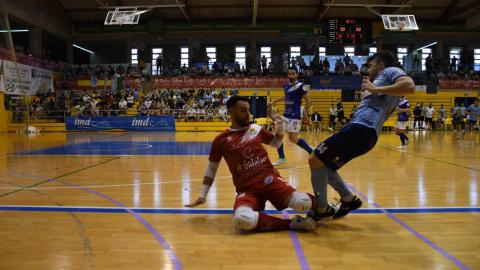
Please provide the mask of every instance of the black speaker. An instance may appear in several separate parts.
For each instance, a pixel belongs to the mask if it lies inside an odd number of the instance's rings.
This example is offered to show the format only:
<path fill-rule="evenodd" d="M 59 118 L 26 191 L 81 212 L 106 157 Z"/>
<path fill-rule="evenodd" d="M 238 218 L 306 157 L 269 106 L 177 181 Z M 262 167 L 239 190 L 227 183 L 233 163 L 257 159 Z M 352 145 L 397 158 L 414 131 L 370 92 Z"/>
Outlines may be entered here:
<path fill-rule="evenodd" d="M 267 116 L 267 97 L 265 96 L 249 96 L 249 102 L 251 110 L 252 115 L 256 118 L 266 118 Z"/>
<path fill-rule="evenodd" d="M 427 84 L 426 87 L 426 93 L 429 94 L 437 94 L 438 90 L 438 86 L 436 85 L 431 84 Z"/>

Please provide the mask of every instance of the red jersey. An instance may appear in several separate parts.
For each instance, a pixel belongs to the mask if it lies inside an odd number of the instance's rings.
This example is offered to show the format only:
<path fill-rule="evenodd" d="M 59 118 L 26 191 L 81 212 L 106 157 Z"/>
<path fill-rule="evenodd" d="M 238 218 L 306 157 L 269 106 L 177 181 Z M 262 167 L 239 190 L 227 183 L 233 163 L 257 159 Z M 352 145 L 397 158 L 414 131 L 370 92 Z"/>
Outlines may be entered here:
<path fill-rule="evenodd" d="M 233 177 L 234 184 L 238 192 L 244 191 L 256 183 L 262 181 L 268 185 L 273 178 L 268 176 L 280 176 L 278 172 L 273 166 L 265 149 L 262 144 L 269 144 L 275 135 L 267 131 L 257 124 L 253 124 L 241 129 L 228 129 L 217 136 L 214 140 L 210 151 L 209 160 L 212 162 L 220 162 L 223 156 Z"/>

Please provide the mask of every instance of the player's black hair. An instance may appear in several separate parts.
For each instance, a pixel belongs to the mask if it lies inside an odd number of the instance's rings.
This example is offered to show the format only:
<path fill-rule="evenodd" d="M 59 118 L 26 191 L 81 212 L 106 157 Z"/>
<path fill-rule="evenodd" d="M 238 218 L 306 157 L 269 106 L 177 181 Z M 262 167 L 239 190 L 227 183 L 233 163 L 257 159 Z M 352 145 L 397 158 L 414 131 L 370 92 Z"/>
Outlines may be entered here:
<path fill-rule="evenodd" d="M 296 67 L 292 66 L 291 66 L 287 69 L 290 70 L 294 70 L 297 74 L 298 72 L 298 71 Z"/>
<path fill-rule="evenodd" d="M 231 96 L 227 101 L 226 105 L 228 110 L 229 110 L 234 106 L 236 105 L 238 101 L 244 101 L 248 103 L 249 101 L 248 97 L 240 96 Z"/>
<path fill-rule="evenodd" d="M 367 63 L 374 60 L 380 62 L 384 64 L 385 68 L 390 67 L 396 67 L 397 65 L 397 61 L 395 56 L 392 52 L 388 51 L 381 51 L 379 52 L 374 54 L 370 57 L 367 59 Z"/>

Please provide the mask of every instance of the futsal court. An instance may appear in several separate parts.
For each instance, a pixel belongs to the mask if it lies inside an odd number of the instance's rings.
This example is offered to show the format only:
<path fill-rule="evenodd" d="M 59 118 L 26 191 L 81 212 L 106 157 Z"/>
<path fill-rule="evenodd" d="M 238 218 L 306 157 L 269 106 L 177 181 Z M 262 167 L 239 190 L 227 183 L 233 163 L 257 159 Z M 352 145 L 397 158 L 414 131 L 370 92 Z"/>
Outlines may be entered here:
<path fill-rule="evenodd" d="M 281 232 L 242 234 L 235 231 L 232 221 L 232 209 L 235 193 L 230 174 L 223 160 L 220 166 L 216 180 L 205 205 L 191 209 L 183 206 L 197 198 L 204 173 L 211 141 L 217 132 L 140 133 L 131 132 L 91 133 L 41 133 L 32 137 L 16 134 L 1 134 L 0 179 L 0 239 L 0 269 L 314 269 L 480 269 L 480 215 L 478 182 L 480 169 L 479 132 L 467 133 L 464 141 L 458 142 L 453 132 L 421 132 L 409 133 L 413 140 L 406 150 L 397 150 L 399 136 L 385 131 L 373 151 L 353 161 L 340 170 L 343 177 L 364 202 L 363 207 L 342 219 L 322 222 L 314 233 Z M 286 145 L 287 163 L 279 168 L 281 176 L 298 190 L 312 192 L 306 152 L 293 145 Z M 320 133 L 302 133 L 309 143 L 315 145 L 332 133 L 324 131 Z M 291 209 L 280 213 L 267 204 L 267 213 L 293 217 Z M 276 159 L 276 152 L 269 149 L 270 159 Z M 330 189 L 330 202 L 335 200 Z"/>

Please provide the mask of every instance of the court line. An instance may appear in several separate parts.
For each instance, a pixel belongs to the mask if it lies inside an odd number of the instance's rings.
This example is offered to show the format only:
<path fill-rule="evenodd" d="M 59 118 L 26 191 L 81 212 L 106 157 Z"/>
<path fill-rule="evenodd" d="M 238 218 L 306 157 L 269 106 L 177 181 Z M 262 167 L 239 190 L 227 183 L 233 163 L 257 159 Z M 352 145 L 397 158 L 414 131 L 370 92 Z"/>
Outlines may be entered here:
<path fill-rule="evenodd" d="M 423 158 L 425 159 L 434 161 L 451 165 L 468 169 L 478 171 L 480 171 L 480 169 L 475 168 L 459 164 L 441 160 L 413 153 L 410 153 L 406 151 L 402 150 L 393 149 L 389 147 L 383 146 L 379 146 L 382 148 L 392 151 L 402 153 L 413 156 Z"/>
<path fill-rule="evenodd" d="M 171 247 L 166 240 L 153 226 L 136 212 L 133 210 L 127 207 L 119 201 L 109 196 L 94 190 L 88 188 L 77 186 L 73 184 L 59 180 L 54 179 L 53 181 L 65 185 L 76 187 L 88 193 L 96 195 L 100 197 L 113 203 L 130 214 L 146 228 L 155 238 L 160 244 L 174 265 L 174 269 L 183 269 L 183 266 Z"/>
<path fill-rule="evenodd" d="M 471 269 L 456 258 L 430 240 L 407 224 L 399 218 L 391 213 L 385 210 L 379 205 L 374 201 L 369 198 L 351 185 L 347 184 L 351 190 L 352 190 L 379 210 L 418 238 L 445 257 L 461 269 L 464 270 Z"/>
<path fill-rule="evenodd" d="M 76 143 L 70 143 L 60 145 L 44 147 L 42 148 L 27 150 L 15 152 L 6 153 L 4 154 L 0 154 L 0 157 L 12 155 L 20 155 L 24 153 L 28 153 L 30 152 L 47 150 L 67 146 L 81 144 L 87 142 L 80 142 Z M 103 136 L 98 139 L 103 139 L 120 137 L 124 135 L 128 134 L 128 132 L 126 132 L 119 135 L 110 136 L 110 134 L 106 134 L 109 136 Z M 94 137 L 96 136 L 91 136 Z M 99 138 L 94 138 L 97 139 Z"/>
<path fill-rule="evenodd" d="M 54 182 L 73 187 L 80 189 L 88 193 L 96 195 L 113 203 L 122 209 L 130 214 L 146 228 L 155 238 L 160 244 L 174 265 L 174 269 L 184 269 L 181 263 L 168 243 L 158 232 L 153 226 L 144 219 L 139 214 L 132 210 L 113 198 L 108 196 L 104 194 L 91 189 L 85 187 L 77 186 L 73 184 L 59 180 L 57 179 L 65 176 L 70 175 L 76 172 L 80 171 L 112 161 L 122 157 L 116 157 L 105 161 L 101 162 L 78 170 L 70 173 L 65 174 L 61 176 L 45 180 L 34 185 L 39 185 L 48 182 Z M 0 195 L 0 198 L 14 193 L 25 189 L 22 188 L 11 192 Z"/>
<path fill-rule="evenodd" d="M 12 191 L 1 194 L 0 193 L 0 198 L 19 192 L 48 182 L 67 176 L 71 175 L 78 172 L 94 167 L 98 166 L 111 161 L 121 158 L 122 157 L 115 157 L 110 159 L 99 162 L 77 170 L 66 173 L 62 175 L 51 178 L 29 185 L 24 188 L 19 188 Z"/>
<path fill-rule="evenodd" d="M 93 188 L 105 188 L 122 187 L 137 186 L 150 185 L 159 184 L 182 183 L 186 181 L 183 179 L 181 180 L 176 180 L 154 183 L 156 182 L 151 182 L 135 184 L 131 183 L 127 184 L 122 184 L 100 185 L 92 185 L 82 186 L 80 187 Z M 53 189 L 51 190 L 58 189 L 77 189 L 73 187 L 64 186 L 66 187 L 24 187 L 24 189 L 29 190 L 46 190 Z M 6 171 L 6 176 L 23 176 L 35 178 L 41 178 L 34 175 L 24 173 L 20 173 L 10 172 Z M 281 169 L 277 169 L 280 171 L 287 171 L 294 170 L 302 168 L 306 168 L 309 166 L 300 166 L 296 167 Z M 189 182 L 203 181 L 203 177 L 201 178 L 197 178 L 189 179 Z M 0 190 L 3 189 L 15 189 L 15 187 L 4 186 L 0 186 Z M 232 176 L 222 176 L 220 177 L 215 177 L 215 179 L 228 179 Z M 120 156 L 121 157 L 124 155 Z"/>
<path fill-rule="evenodd" d="M 310 268 L 308 262 L 301 246 L 299 240 L 295 231 L 289 230 L 289 235 L 293 243 L 294 248 L 299 262 L 302 270 L 309 270 Z M 282 211 L 284 219 L 289 219 L 288 213 L 286 209 Z"/>
<path fill-rule="evenodd" d="M 230 208 L 199 208 L 195 209 L 189 208 L 133 208 L 124 206 L 120 207 L 99 207 L 77 206 L 47 206 L 25 205 L 0 205 L 0 211 L 13 211 L 36 212 L 73 212 L 96 213 L 126 213 L 128 209 L 137 213 L 154 214 L 233 214 L 233 210 Z M 364 208 L 358 209 L 352 212 L 354 214 L 385 214 L 385 212 L 391 213 L 404 214 L 449 213 L 480 213 L 480 207 L 435 207 L 417 208 L 413 207 L 401 208 L 380 208 L 374 205 L 377 208 Z M 285 212 L 271 209 L 263 211 L 267 214 L 285 214 Z M 291 210 L 284 210 L 288 214 L 305 214 Z M 85 187 L 78 186 L 79 190 Z"/>

